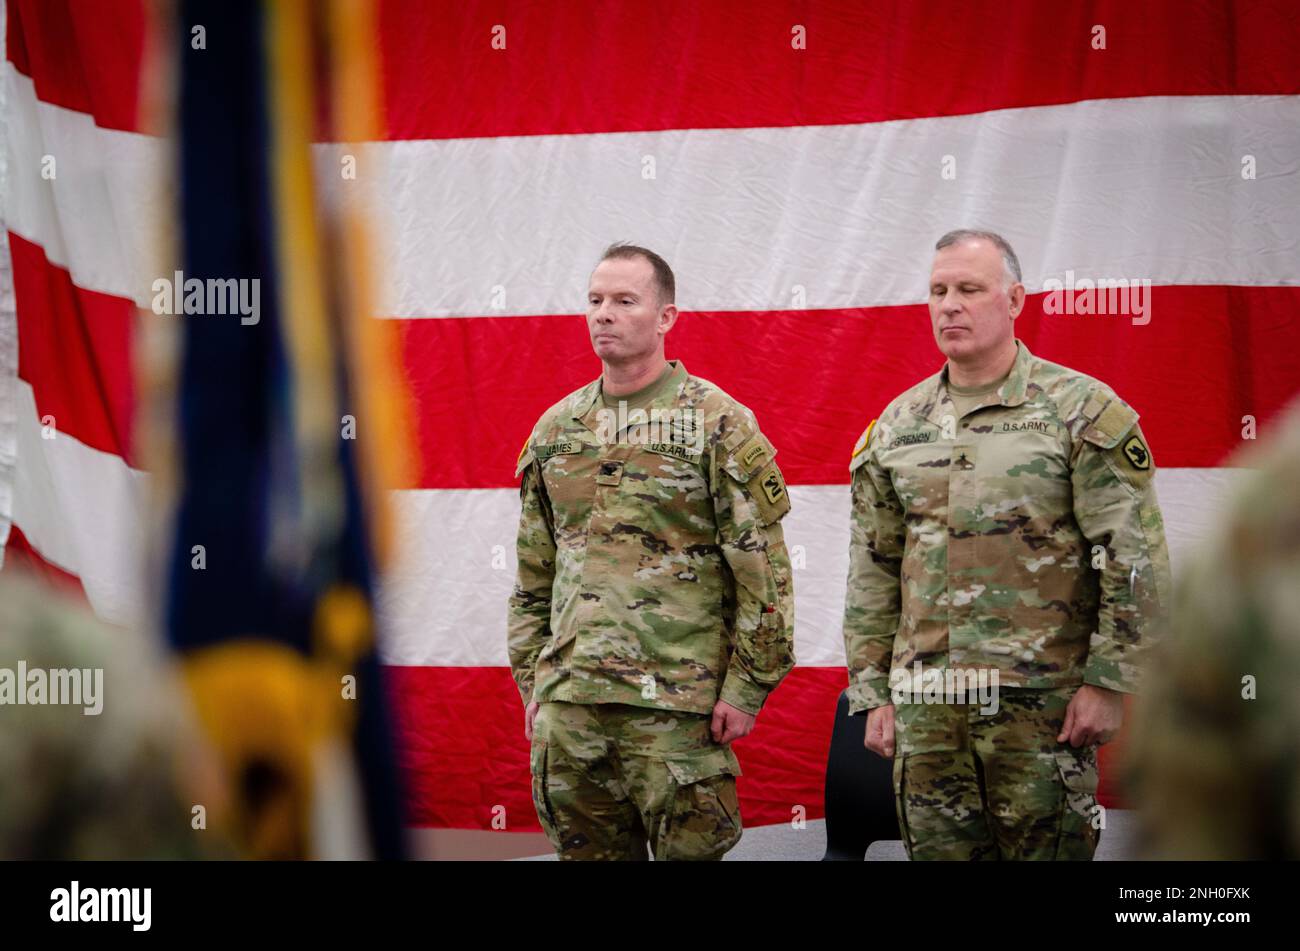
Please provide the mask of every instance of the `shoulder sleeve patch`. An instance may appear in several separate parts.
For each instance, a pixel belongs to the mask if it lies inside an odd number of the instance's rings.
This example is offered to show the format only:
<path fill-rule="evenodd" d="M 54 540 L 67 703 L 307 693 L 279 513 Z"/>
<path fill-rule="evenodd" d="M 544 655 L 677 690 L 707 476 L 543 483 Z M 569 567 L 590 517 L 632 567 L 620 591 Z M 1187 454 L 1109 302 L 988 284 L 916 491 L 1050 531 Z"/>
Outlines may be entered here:
<path fill-rule="evenodd" d="M 1135 426 L 1114 445 L 1102 451 L 1110 469 L 1119 479 L 1138 490 L 1144 489 L 1152 479 L 1155 469 L 1155 463 L 1140 427 Z"/>
<path fill-rule="evenodd" d="M 1113 398 L 1081 434 L 1083 439 L 1103 449 L 1113 449 L 1134 426 L 1139 418 L 1137 412 L 1117 398 Z"/>
<path fill-rule="evenodd" d="M 762 433 L 751 429 L 743 440 L 733 440 L 730 446 L 724 445 L 728 452 L 721 468 L 729 477 L 742 485 L 744 493 L 751 499 L 757 509 L 761 523 L 766 526 L 780 520 L 790 509 L 789 492 L 782 475 L 774 460 L 777 451 Z"/>
<path fill-rule="evenodd" d="M 849 469 L 851 473 L 857 470 L 866 460 L 868 456 L 867 450 L 877 420 L 873 418 L 855 445 L 851 455 Z"/>
<path fill-rule="evenodd" d="M 1124 441 L 1121 451 L 1129 465 L 1135 470 L 1142 472 L 1150 470 L 1152 464 L 1150 452 L 1140 434 L 1134 434 Z"/>
<path fill-rule="evenodd" d="M 769 525 L 777 521 L 790 511 L 791 506 L 788 490 L 781 473 L 775 464 L 770 464 L 759 473 L 754 481 L 746 485 L 757 507 L 764 525 Z"/>
<path fill-rule="evenodd" d="M 521 474 L 534 460 L 534 454 L 531 448 L 532 433 L 530 433 L 526 439 L 516 461 L 516 467 L 514 475 L 517 479 Z"/>

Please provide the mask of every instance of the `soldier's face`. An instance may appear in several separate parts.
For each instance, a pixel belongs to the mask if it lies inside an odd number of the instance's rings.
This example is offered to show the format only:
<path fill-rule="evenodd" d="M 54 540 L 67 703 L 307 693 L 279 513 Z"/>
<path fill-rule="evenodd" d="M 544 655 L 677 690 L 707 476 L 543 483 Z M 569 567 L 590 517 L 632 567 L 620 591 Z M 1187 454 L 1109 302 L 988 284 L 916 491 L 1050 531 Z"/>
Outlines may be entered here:
<path fill-rule="evenodd" d="M 961 362 L 995 353 L 1013 337 L 1013 320 L 1023 307 L 1024 293 L 1023 285 L 1016 283 L 1009 286 L 1005 265 L 997 248 L 986 240 L 962 241 L 936 252 L 931 272 L 928 304 L 935 340 L 942 353 L 950 359 Z"/>
<path fill-rule="evenodd" d="M 610 259 L 601 262 L 591 276 L 587 300 L 587 325 L 595 354 L 605 363 L 618 363 L 636 360 L 652 354 L 662 346 L 663 338 L 675 319 L 676 309 L 673 305 L 661 306 L 650 262 L 641 257 L 627 259 Z"/>

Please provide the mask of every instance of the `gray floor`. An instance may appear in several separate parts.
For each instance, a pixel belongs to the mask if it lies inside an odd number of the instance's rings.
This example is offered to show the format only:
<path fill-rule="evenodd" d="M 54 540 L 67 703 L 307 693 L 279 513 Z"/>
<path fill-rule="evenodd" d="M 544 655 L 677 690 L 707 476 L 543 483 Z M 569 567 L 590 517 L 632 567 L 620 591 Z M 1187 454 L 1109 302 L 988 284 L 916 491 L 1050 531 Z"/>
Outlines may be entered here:
<path fill-rule="evenodd" d="M 728 861 L 818 861 L 826 850 L 825 820 L 807 821 L 805 828 L 797 829 L 784 825 L 763 826 L 746 831 L 738 845 L 724 858 Z M 1133 837 L 1135 817 L 1130 811 L 1110 810 L 1106 816 L 1106 824 L 1095 858 L 1101 862 L 1131 859 L 1130 843 Z M 866 853 L 866 861 L 906 861 L 906 855 L 900 840 L 875 842 Z M 556 861 L 553 854 L 523 857 L 521 861 Z"/>

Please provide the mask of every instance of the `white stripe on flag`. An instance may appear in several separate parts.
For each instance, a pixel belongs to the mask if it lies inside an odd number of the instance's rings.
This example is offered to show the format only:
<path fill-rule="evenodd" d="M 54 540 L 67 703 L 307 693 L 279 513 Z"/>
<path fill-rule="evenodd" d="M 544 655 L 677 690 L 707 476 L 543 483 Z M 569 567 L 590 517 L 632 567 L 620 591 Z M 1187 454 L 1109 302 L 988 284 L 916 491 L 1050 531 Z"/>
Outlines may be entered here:
<path fill-rule="evenodd" d="M 477 489 L 473 490 L 411 490 L 394 493 L 394 522 L 399 531 L 397 568 L 385 580 L 379 605 L 387 626 L 383 646 L 384 662 L 395 665 L 496 666 L 508 664 L 505 647 L 506 603 L 514 581 L 518 493 L 516 489 Z M 801 666 L 836 666 L 844 664 L 841 628 L 848 559 L 849 487 L 838 486 L 790 486 L 792 510 L 783 525 L 793 558 L 805 564 L 794 572 L 796 596 L 796 659 Z M 1175 572 L 1193 545 L 1205 537 L 1236 483 L 1249 471 L 1229 468 L 1159 470 L 1156 477 Z"/>
<path fill-rule="evenodd" d="M 145 597 L 156 586 L 146 585 L 143 559 L 149 509 L 146 504 L 147 475 L 129 467 L 120 456 L 90 448 L 73 437 L 41 426 L 30 384 L 18 379 L 16 389 L 18 463 L 14 481 L 13 521 L 46 561 L 79 577 L 92 607 L 100 619 L 133 628 L 146 622 Z"/>
<path fill-rule="evenodd" d="M 584 299 L 588 270 L 606 245 L 617 239 L 643 244 L 664 253 L 678 274 L 678 303 L 683 309 L 721 311 L 849 308 L 922 302 L 934 241 L 952 227 L 985 227 L 1001 232 L 1026 253 L 1022 265 L 1031 294 L 1049 277 L 1129 278 L 1161 284 L 1294 285 L 1300 222 L 1294 160 L 1300 152 L 1300 96 L 1132 98 L 858 125 L 408 141 L 369 145 L 358 158 L 358 181 L 373 196 L 388 274 L 378 312 L 390 316 L 471 316 L 575 313 Z M 319 175 L 339 180 L 337 155 L 322 152 Z M 1258 178 L 1242 180 L 1243 155 L 1255 156 Z M 946 155 L 954 160 L 955 180 L 942 177 Z M 641 178 L 653 158 L 655 178 Z"/>
<path fill-rule="evenodd" d="M 42 247 L 49 261 L 70 270 L 74 284 L 82 288 L 134 300 L 138 306 L 149 307 L 151 282 L 160 274 L 159 256 L 164 225 L 172 211 L 166 143 L 154 137 L 99 127 L 88 114 L 38 101 L 30 78 L 23 75 L 6 59 L 0 77 L 8 96 L 7 139 L 0 147 L 8 148 L 8 188 L 4 197 L 7 229 Z"/>
<path fill-rule="evenodd" d="M 611 240 L 627 238 L 663 251 L 678 272 L 680 306 L 697 311 L 864 307 L 919 302 L 934 239 L 953 226 L 982 226 L 1001 231 L 1022 248 L 1044 248 L 1042 259 L 1022 261 L 1030 292 L 1064 276 L 1145 279 L 1158 284 L 1294 285 L 1293 248 L 1300 245 L 1295 177 L 1280 173 L 1300 150 L 1300 96 L 1203 96 L 1123 99 L 855 125 L 403 141 L 316 147 L 321 182 L 369 191 L 388 269 L 378 310 L 389 317 L 573 313 L 585 293 L 586 267 Z M 160 138 L 96 127 L 90 116 L 37 100 L 32 82 L 6 60 L 2 77 L 9 100 L 7 226 L 71 271 L 75 285 L 149 304 L 153 278 L 170 275 L 159 251 L 167 203 L 168 152 Z M 357 155 L 358 179 L 342 180 L 337 157 L 345 149 Z M 1242 180 L 1242 157 L 1254 155 L 1258 178 Z M 955 179 L 942 177 L 946 156 L 954 161 Z M 647 158 L 654 159 L 654 179 L 642 178 Z M 50 157 L 56 178 L 41 177 Z M 1224 254 L 1224 234 L 1232 236 L 1232 254 Z"/>

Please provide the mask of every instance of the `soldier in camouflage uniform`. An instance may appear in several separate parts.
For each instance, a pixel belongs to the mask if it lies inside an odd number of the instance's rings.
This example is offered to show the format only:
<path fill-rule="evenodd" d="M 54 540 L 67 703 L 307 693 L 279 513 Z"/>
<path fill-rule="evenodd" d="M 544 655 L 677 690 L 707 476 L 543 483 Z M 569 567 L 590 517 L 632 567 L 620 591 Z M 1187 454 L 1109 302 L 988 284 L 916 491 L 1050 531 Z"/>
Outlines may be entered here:
<path fill-rule="evenodd" d="M 193 822 L 193 803 L 217 808 L 221 791 L 214 781 L 210 755 L 188 711 L 177 682 L 156 644 L 140 630 L 108 626 L 82 607 L 50 590 L 37 576 L 9 565 L 0 577 L 0 780 L 0 860 L 94 860 L 236 858 L 224 834 Z M 96 705 L 83 695 L 76 704 L 56 704 L 54 693 L 41 695 L 41 703 L 18 703 L 17 694 L 28 692 L 20 664 L 28 670 L 100 673 Z"/>
<path fill-rule="evenodd" d="M 587 323 L 604 374 L 544 412 L 521 451 L 516 474 L 522 476 L 517 582 L 509 604 L 508 648 L 513 673 L 526 708 L 535 807 L 545 831 L 562 859 L 645 859 L 648 846 L 656 859 L 718 859 L 739 840 L 742 829 L 735 786 L 740 769 L 729 743 L 749 731 L 767 696 L 793 666 L 793 589 L 781 522 L 791 503 L 770 442 L 760 433 L 752 413 L 718 388 L 663 357 L 664 337 L 676 318 L 671 270 L 656 254 L 634 246 L 613 246 L 592 274 Z"/>
<path fill-rule="evenodd" d="M 1153 483 L 1154 463 L 1134 410 L 1096 379 L 1034 357 L 1012 332 L 1025 298 L 1017 260 L 1005 239 L 989 233 L 960 231 L 940 239 L 931 278 L 930 310 L 937 343 L 949 360 L 942 371 L 894 399 L 862 435 L 851 456 L 851 550 L 844 628 L 852 714 L 869 710 L 866 746 L 893 759 L 896 804 L 903 841 L 913 859 L 1091 859 L 1098 840 L 1096 745 L 1110 740 L 1122 721 L 1122 694 L 1136 691 L 1150 624 L 1169 593 L 1168 557 Z M 931 697 L 915 691 L 925 669 L 986 677 L 997 690 L 996 712 L 976 703 L 965 689 Z"/>
<path fill-rule="evenodd" d="M 1164 638 L 1137 710 L 1128 759 L 1142 826 L 1142 852 L 1151 858 L 1191 860 L 1294 860 L 1300 858 L 1300 427 L 1300 402 L 1296 402 L 1261 446 L 1234 459 L 1231 464 L 1252 469 L 1215 528 L 1179 575 L 1168 638 Z"/>

